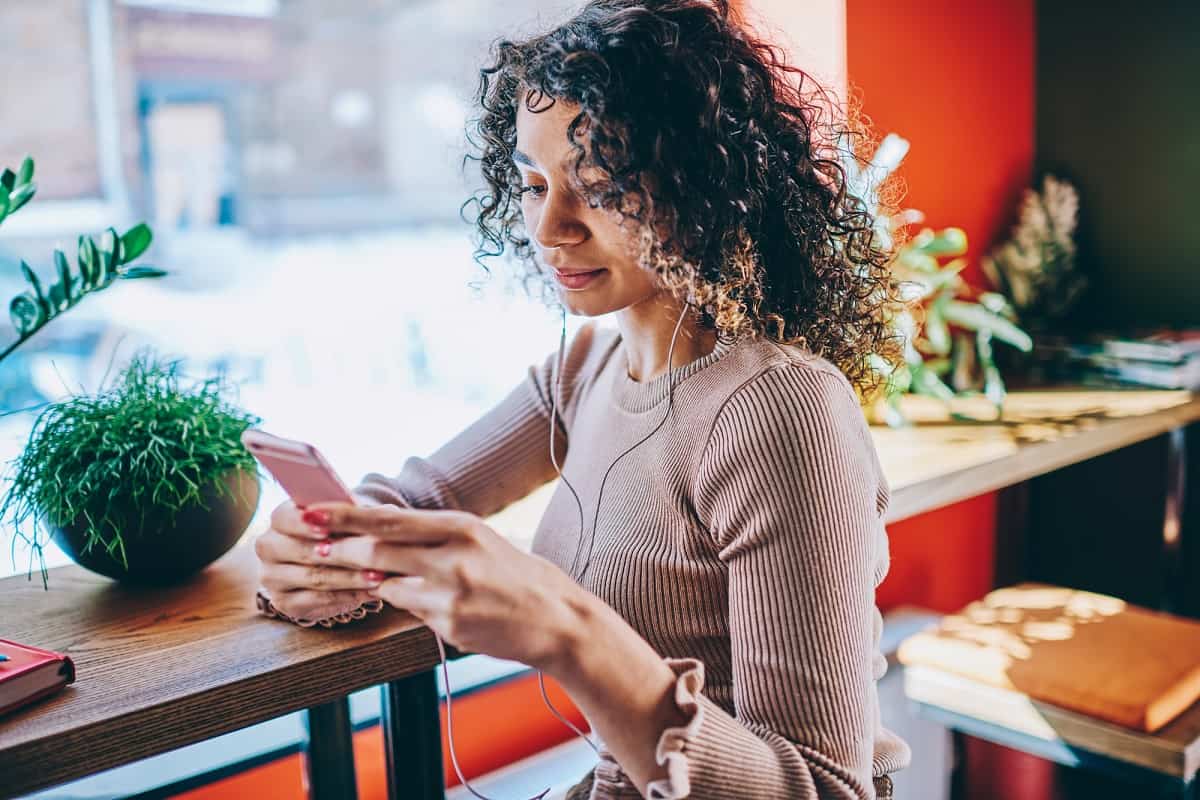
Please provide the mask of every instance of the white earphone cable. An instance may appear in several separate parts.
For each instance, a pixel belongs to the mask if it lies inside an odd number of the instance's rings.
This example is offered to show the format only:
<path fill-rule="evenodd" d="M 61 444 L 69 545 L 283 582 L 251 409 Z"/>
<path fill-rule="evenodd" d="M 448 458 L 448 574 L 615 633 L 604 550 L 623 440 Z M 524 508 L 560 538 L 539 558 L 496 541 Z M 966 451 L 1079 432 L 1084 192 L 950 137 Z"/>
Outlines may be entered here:
<path fill-rule="evenodd" d="M 576 550 L 569 572 L 577 582 L 581 581 L 590 563 L 602 495 L 608 475 L 617 462 L 656 433 L 666 423 L 673 407 L 674 377 L 672 365 L 674 348 L 679 331 L 688 309 L 686 302 L 675 327 L 668 350 L 667 364 L 668 384 L 668 408 L 659 423 L 640 440 L 617 456 L 604 473 L 598 493 L 592 531 L 588 546 L 588 555 L 580 574 L 575 576 L 575 568 L 581 552 L 584 533 L 584 517 L 582 505 L 578 493 L 566 478 L 557 460 L 554 448 L 554 436 L 556 428 L 556 411 L 561 390 L 562 365 L 566 334 L 565 308 L 563 312 L 555 385 L 552 391 L 550 425 L 550 458 L 560 479 L 574 497 L 579 513 L 580 527 Z M 598 755 L 601 751 L 594 741 L 561 714 L 552 704 L 545 690 L 543 673 L 539 670 L 538 676 L 544 703 L 554 716 L 587 742 Z"/>
<path fill-rule="evenodd" d="M 566 478 L 557 460 L 554 447 L 558 402 L 561 391 L 562 369 L 566 335 L 566 313 L 564 308 L 554 386 L 551 391 L 550 438 L 550 458 L 556 472 L 575 500 L 579 515 L 579 534 L 575 553 L 569 572 L 576 581 L 581 581 L 590 563 L 602 495 L 609 473 L 618 462 L 660 430 L 669 417 L 673 406 L 674 379 L 672 361 L 676 339 L 688 309 L 686 304 L 675 326 L 668 350 L 667 364 L 668 384 L 668 407 L 663 417 L 654 428 L 637 442 L 618 455 L 605 471 L 600 485 L 586 559 L 579 575 L 575 576 L 575 568 L 582 550 L 584 534 L 584 515 L 582 503 L 575 489 Z M 493 800 L 474 789 L 461 770 L 454 747 L 452 700 L 447 657 L 443 640 L 435 633 L 435 639 L 441 661 L 446 697 L 446 720 L 450 759 L 454 770 L 461 783 L 469 793 L 480 800 Z M 543 702 L 556 718 L 586 742 L 599 756 L 601 748 L 584 732 L 562 714 L 552 703 L 547 693 L 543 672 L 538 670 L 538 682 Z M 528 800 L 542 800 L 551 791 L 549 787 Z"/>

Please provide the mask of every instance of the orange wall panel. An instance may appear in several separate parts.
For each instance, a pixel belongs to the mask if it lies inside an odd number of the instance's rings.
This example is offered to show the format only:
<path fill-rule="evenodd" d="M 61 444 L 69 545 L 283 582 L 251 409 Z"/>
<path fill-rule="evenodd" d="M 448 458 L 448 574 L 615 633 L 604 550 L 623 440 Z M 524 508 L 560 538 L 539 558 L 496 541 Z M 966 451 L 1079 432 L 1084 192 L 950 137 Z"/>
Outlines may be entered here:
<path fill-rule="evenodd" d="M 996 493 L 989 493 L 888 525 L 891 568 L 877 591 L 877 603 L 884 613 L 897 606 L 911 604 L 945 613 L 953 612 L 991 589 L 994 567 Z"/>
<path fill-rule="evenodd" d="M 460 765 L 468 780 L 546 749 L 575 736 L 544 706 L 535 675 L 528 675 L 453 700 L 456 751 Z M 260 797 L 275 800 L 302 800 L 306 797 L 302 756 L 295 754 L 246 771 L 197 789 L 176 795 L 177 800 L 221 800 L 240 797 Z M 359 800 L 387 800 L 382 728 L 375 726 L 354 734 L 355 767 Z M 556 709 L 580 729 L 587 731 L 585 719 L 554 680 L 546 679 L 547 693 Z M 445 704 L 442 705 L 443 763 L 447 787 L 460 783 L 451 765 L 446 735 Z"/>
<path fill-rule="evenodd" d="M 1035 28 L 1033 0 L 966 2 L 959 0 L 846 0 L 847 68 L 850 93 L 859 99 L 877 138 L 893 131 L 909 140 L 911 148 L 899 171 L 908 189 L 901 206 L 923 211 L 930 227 L 959 226 L 968 233 L 970 265 L 963 276 L 976 286 L 987 286 L 977 259 L 1008 233 L 1022 189 L 1032 181 L 1035 141 Z M 890 525 L 891 569 L 876 596 L 882 610 L 911 603 L 950 613 L 993 587 L 996 495 L 988 494 Z M 983 799 L 1017 797 L 1023 800 L 1049 800 L 1055 796 L 1054 764 L 973 738 L 966 741 L 967 795 Z"/>
<path fill-rule="evenodd" d="M 933 227 L 958 226 L 967 231 L 973 263 L 964 274 L 969 282 L 984 285 L 976 261 L 1015 221 L 1015 203 L 1032 178 L 1034 150 L 1034 6 L 1032 0 L 996 0 L 992 2 L 963 2 L 959 0 L 846 0 L 847 66 L 851 90 L 860 97 L 878 135 L 895 132 L 912 142 L 901 171 L 910 190 L 903 206 L 922 210 Z"/>

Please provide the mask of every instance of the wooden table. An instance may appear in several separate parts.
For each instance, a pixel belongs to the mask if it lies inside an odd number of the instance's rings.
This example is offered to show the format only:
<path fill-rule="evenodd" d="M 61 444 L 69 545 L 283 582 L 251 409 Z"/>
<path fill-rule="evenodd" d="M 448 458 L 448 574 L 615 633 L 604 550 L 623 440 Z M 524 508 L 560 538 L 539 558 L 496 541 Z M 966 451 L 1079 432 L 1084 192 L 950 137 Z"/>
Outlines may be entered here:
<path fill-rule="evenodd" d="M 253 604 L 256 565 L 251 550 L 242 545 L 186 586 L 159 590 L 127 589 L 73 566 L 51 570 L 49 591 L 21 576 L 0 580 L 0 629 L 4 636 L 69 653 L 76 662 L 79 681 L 57 696 L 0 719 L 0 798 L 28 793 L 302 709 L 309 709 L 313 796 L 354 797 L 345 695 L 372 685 L 387 683 L 384 719 L 391 798 L 437 798 L 443 793 L 434 668 L 439 662 L 432 635 L 409 616 L 391 610 L 337 631 L 303 629 L 257 616 Z M 1200 396 L 1185 392 L 1129 391 L 1013 392 L 1003 421 L 967 424 L 950 419 L 940 404 L 906 397 L 906 408 L 919 425 L 905 430 L 872 429 L 894 495 L 889 520 L 899 519 L 1004 486 L 1177 429 L 1200 418 Z"/>
<path fill-rule="evenodd" d="M 349 747 L 348 693 L 387 682 L 385 716 L 391 798 L 425 797 L 442 784 L 436 686 L 431 668 L 439 662 L 433 635 L 411 616 L 390 609 L 339 630 L 306 629 L 260 616 L 253 605 L 258 565 L 250 546 L 239 546 L 186 585 L 165 589 L 130 589 L 71 565 L 50 570 L 49 591 L 22 575 L 0 580 L 0 629 L 5 637 L 68 653 L 76 663 L 78 680 L 58 695 L 0 719 L 0 797 L 17 796 L 166 751 L 302 709 L 309 709 L 310 786 L 314 796 L 353 797 L 353 765 Z"/>

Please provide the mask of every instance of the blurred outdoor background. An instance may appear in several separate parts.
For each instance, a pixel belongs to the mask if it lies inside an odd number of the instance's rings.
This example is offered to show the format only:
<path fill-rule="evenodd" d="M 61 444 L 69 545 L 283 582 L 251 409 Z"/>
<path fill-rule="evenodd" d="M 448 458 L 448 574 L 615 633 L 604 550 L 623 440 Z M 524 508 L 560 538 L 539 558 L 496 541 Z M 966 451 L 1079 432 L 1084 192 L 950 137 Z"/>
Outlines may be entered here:
<path fill-rule="evenodd" d="M 369 471 L 396 472 L 407 455 L 425 455 L 478 416 L 523 378 L 525 369 L 557 346 L 560 318 L 512 284 L 500 263 L 490 277 L 472 259 L 471 226 L 460 219 L 460 206 L 479 183 L 475 164 L 462 165 L 478 70 L 494 37 L 549 25 L 576 5 L 558 0 L 364 0 L 347 4 L 311 0 L 50 0 L 0 3 L 0 30 L 7 31 L 0 155 L 13 169 L 27 153 L 37 161 L 38 197 L 7 222 L 0 243 L 0 296 L 9 297 L 24 289 L 18 259 L 44 270 L 54 247 L 73 253 L 77 234 L 148 221 L 156 239 L 143 261 L 171 272 L 164 280 L 122 282 L 57 319 L 8 359 L 0 373 L 0 413 L 30 408 L 78 390 L 95 391 L 109 369 L 115 374 L 136 348 L 151 345 L 199 378 L 221 370 L 241 388 L 237 399 L 271 432 L 314 442 L 350 483 Z M 6 463 L 20 453 L 36 411 L 0 417 L 0 459 Z M 0 530 L 0 576 L 27 569 L 31 553 Z M 285 495 L 267 479 L 254 530 Z M 62 555 L 48 552 L 48 564 L 66 563 Z"/>

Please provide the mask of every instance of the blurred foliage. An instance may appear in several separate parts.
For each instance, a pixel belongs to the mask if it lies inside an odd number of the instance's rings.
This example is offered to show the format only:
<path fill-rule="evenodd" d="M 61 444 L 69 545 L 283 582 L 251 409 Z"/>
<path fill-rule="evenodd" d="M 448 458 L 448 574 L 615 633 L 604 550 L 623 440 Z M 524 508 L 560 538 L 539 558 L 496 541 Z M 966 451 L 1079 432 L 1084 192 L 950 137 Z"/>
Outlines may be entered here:
<path fill-rule="evenodd" d="M 874 399 L 881 420 L 894 427 L 907 424 L 898 399 L 905 392 L 932 396 L 947 401 L 959 395 L 981 391 L 1000 413 L 1007 389 L 993 357 L 993 341 L 1001 341 L 1028 353 L 1032 348 L 1032 338 L 1017 325 L 1014 307 L 1002 293 L 975 290 L 962 279 L 968 245 L 965 231 L 952 227 L 936 231 L 925 227 L 895 248 L 892 268 L 905 303 L 892 314 L 891 323 L 904 342 L 905 364 L 893 369 L 883 358 L 873 358 L 871 363 L 885 381 L 883 395 Z M 892 216 L 881 212 L 879 188 L 908 152 L 909 143 L 895 134 L 888 135 L 862 170 L 848 157 L 844 162 L 849 190 L 861 199 L 875 219 L 875 234 L 878 246 L 891 250 L 911 225 L 924 221 L 921 212 L 909 208 Z"/>
<path fill-rule="evenodd" d="M 9 301 L 9 315 L 19 338 L 0 352 L 1 362 L 53 319 L 74 306 L 87 295 L 107 289 L 117 279 L 139 279 L 165 276 L 167 272 L 151 266 L 128 266 L 149 247 L 153 234 L 146 224 L 140 223 L 120 235 L 111 227 L 97 240 L 85 235 L 79 236 L 75 267 L 61 250 L 54 250 L 53 261 L 56 281 L 44 289 L 38 274 L 24 261 L 20 261 L 20 269 L 29 288 Z M 0 224 L 30 201 L 36 193 L 33 158 L 25 157 L 17 171 L 6 168 L 0 175 Z"/>
<path fill-rule="evenodd" d="M 1076 267 L 1076 246 L 1073 238 L 1077 225 L 1079 201 L 1077 192 L 1069 182 L 1046 174 L 1040 190 L 1026 188 L 1020 206 L 1018 220 L 1009 239 L 981 259 L 982 270 L 996 289 L 1010 299 L 1021 323 L 1036 330 L 1047 330 L 1064 318 L 1080 297 L 1088 282 Z"/>

